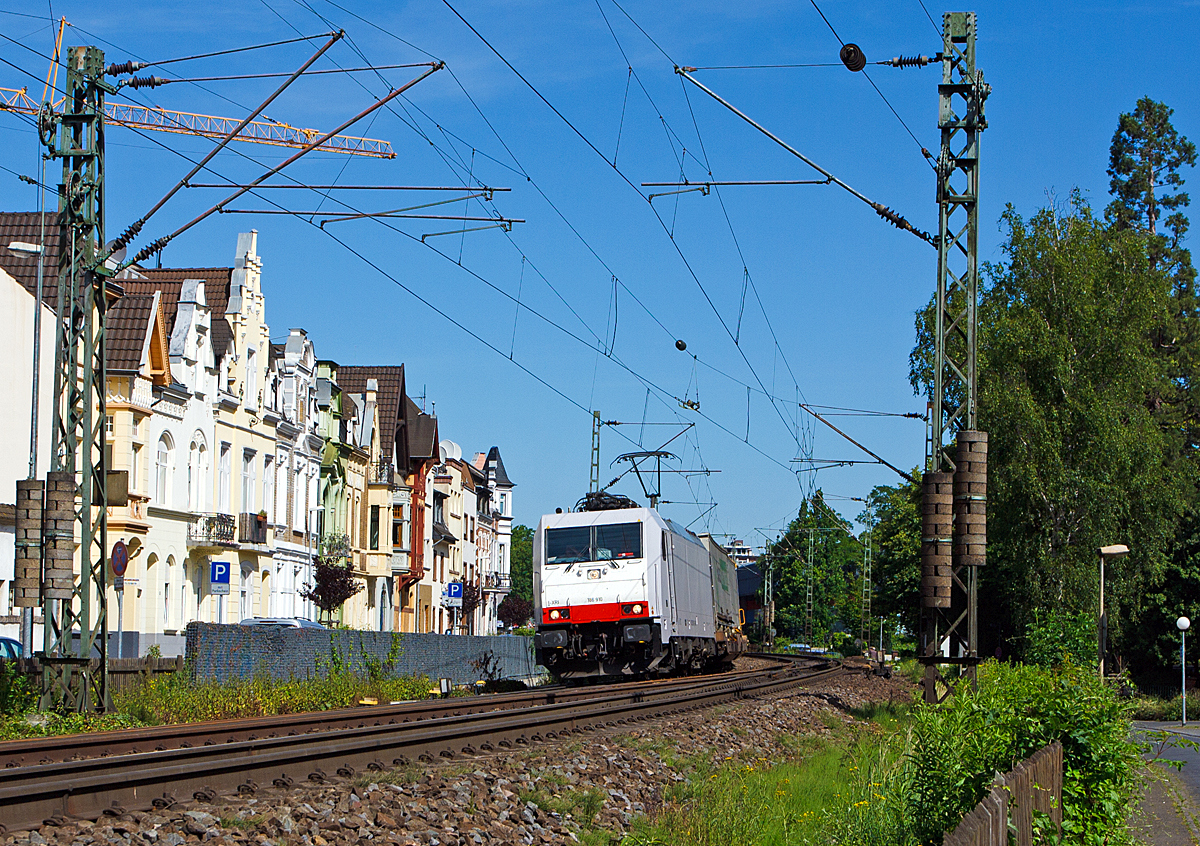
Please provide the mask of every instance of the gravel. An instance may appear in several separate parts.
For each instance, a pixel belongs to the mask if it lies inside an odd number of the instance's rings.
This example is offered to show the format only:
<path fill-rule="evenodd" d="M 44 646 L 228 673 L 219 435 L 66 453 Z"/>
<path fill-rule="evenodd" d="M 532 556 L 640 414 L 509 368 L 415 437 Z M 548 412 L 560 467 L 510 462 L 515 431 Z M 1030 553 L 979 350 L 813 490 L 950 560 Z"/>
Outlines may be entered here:
<path fill-rule="evenodd" d="M 776 698 L 742 701 L 706 711 L 698 711 L 538 745 L 532 748 L 479 755 L 470 761 L 414 766 L 370 778 L 338 779 L 326 785 L 298 784 L 290 788 L 262 788 L 255 797 L 223 796 L 212 801 L 179 803 L 169 809 L 104 816 L 99 821 L 74 820 L 0 837 L 2 846 L 57 846 L 63 844 L 153 844 L 157 846 L 192 844 L 347 846 L 360 843 L 433 846 L 574 843 L 581 827 L 606 830 L 619 840 L 636 816 L 656 813 L 668 786 L 687 779 L 671 764 L 697 755 L 714 761 L 784 757 L 788 753 L 777 741 L 779 735 L 829 735 L 832 725 L 855 721 L 849 710 L 870 701 L 910 700 L 914 688 L 904 681 L 855 672 Z"/>

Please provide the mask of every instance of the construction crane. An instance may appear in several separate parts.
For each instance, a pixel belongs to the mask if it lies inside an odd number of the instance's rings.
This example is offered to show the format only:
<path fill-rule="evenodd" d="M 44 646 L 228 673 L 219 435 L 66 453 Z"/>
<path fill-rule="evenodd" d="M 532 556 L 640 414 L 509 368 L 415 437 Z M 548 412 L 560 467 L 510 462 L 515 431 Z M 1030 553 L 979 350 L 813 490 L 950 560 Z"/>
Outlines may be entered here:
<path fill-rule="evenodd" d="M 186 112 L 154 106 L 143 106 L 119 102 L 104 102 L 105 125 L 189 135 L 219 140 L 226 138 L 239 123 L 239 119 Z M 286 123 L 267 119 L 247 123 L 233 140 L 290 148 L 304 148 L 323 134 L 320 130 L 294 127 Z M 389 141 L 341 135 L 333 135 L 315 150 L 351 155 L 390 159 L 396 156 Z M 0 110 L 39 117 L 45 106 L 29 96 L 27 87 L 17 88 L 0 87 Z M 45 93 L 56 94 L 55 84 L 62 40 L 67 21 L 61 17 L 55 48 L 53 65 L 46 78 Z M 47 100 L 51 112 L 62 112 L 63 96 Z"/>

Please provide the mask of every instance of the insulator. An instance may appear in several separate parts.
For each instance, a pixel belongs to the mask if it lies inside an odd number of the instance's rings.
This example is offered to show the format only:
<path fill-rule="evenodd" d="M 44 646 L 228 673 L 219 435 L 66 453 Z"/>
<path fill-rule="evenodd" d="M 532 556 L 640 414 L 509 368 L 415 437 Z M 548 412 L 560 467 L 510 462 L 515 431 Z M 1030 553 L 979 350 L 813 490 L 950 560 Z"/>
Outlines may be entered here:
<path fill-rule="evenodd" d="M 127 245 L 139 234 L 145 223 L 144 219 L 135 222 L 128 227 L 114 242 L 114 250 L 118 249 Z"/>
<path fill-rule="evenodd" d="M 899 68 L 912 67 L 923 67 L 933 63 L 934 59 L 923 55 L 917 56 L 900 56 L 892 58 L 889 63 L 891 66 Z"/>
<path fill-rule="evenodd" d="M 148 77 L 134 77 L 124 82 L 125 86 L 135 89 L 146 88 L 152 88 L 167 84 L 170 80 L 155 76 Z"/>
<path fill-rule="evenodd" d="M 854 72 L 862 71 L 866 64 L 866 58 L 864 53 L 859 46 L 853 43 L 845 43 L 839 52 L 839 58 L 848 69 Z"/>
<path fill-rule="evenodd" d="M 138 264 L 144 261 L 163 249 L 170 240 L 166 237 L 162 237 L 143 248 L 134 258 L 131 263 Z"/>
<path fill-rule="evenodd" d="M 133 73 L 148 66 L 148 63 L 133 61 L 128 61 L 121 63 L 114 63 L 109 65 L 105 71 L 107 75 L 114 76 Z"/>
<path fill-rule="evenodd" d="M 675 342 L 676 348 L 680 351 L 685 351 L 687 347 L 686 341 L 680 339 Z"/>

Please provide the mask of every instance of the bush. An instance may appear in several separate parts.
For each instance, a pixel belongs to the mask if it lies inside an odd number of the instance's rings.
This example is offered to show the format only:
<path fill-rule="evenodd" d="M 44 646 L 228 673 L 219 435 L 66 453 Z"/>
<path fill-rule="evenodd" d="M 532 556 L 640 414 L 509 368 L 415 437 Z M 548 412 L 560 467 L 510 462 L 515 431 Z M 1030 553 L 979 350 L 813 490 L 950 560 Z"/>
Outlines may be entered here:
<path fill-rule="evenodd" d="M 979 690 L 973 693 L 964 688 L 943 706 L 919 708 L 915 715 L 908 759 L 908 809 L 917 843 L 938 842 L 988 793 L 995 772 L 1005 772 L 1051 742 L 1061 741 L 1064 751 L 1063 840 L 1086 844 L 1126 840 L 1125 816 L 1127 803 L 1135 792 L 1140 761 L 1137 748 L 1128 742 L 1131 708 L 1089 670 L 1069 663 L 1059 670 L 989 661 L 979 667 Z"/>

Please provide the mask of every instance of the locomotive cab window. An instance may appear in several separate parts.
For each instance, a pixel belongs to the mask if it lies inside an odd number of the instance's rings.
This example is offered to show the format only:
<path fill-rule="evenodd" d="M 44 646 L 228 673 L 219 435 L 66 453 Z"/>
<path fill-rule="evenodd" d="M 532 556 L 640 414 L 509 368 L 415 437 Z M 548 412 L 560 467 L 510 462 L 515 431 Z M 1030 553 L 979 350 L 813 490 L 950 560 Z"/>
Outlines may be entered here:
<path fill-rule="evenodd" d="M 641 523 L 625 523 L 625 524 L 603 525 L 595 527 L 595 560 L 604 560 L 641 558 Z"/>
<path fill-rule="evenodd" d="M 626 560 L 642 557 L 641 523 L 626 523 L 586 527 L 569 527 L 546 530 L 546 564 L 551 565 L 590 561 Z"/>

